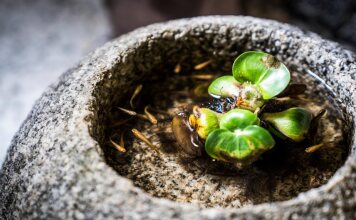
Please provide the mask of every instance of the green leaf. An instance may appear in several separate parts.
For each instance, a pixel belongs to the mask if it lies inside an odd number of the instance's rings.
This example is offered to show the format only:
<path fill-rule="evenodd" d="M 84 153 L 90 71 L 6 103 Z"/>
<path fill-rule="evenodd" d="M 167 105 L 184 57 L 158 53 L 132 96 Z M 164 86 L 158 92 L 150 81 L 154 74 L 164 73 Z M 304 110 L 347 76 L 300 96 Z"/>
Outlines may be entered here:
<path fill-rule="evenodd" d="M 240 94 L 241 84 L 235 80 L 236 79 L 232 76 L 221 76 L 213 81 L 209 86 L 208 91 L 208 93 L 214 97 L 238 97 Z"/>
<path fill-rule="evenodd" d="M 260 121 L 257 116 L 250 111 L 241 109 L 235 109 L 231 110 L 222 116 L 220 120 L 220 128 L 226 129 L 232 131 L 234 131 L 238 129 L 242 129 L 250 125 L 259 125 Z"/>
<path fill-rule="evenodd" d="M 287 137 L 291 139 L 296 142 L 303 141 L 308 133 L 312 118 L 312 114 L 305 109 L 297 107 L 291 108 L 281 112 L 273 113 L 264 113 L 261 118 L 268 123 L 270 123 L 274 128 Z"/>
<path fill-rule="evenodd" d="M 264 103 L 260 89 L 251 83 L 247 83 L 241 84 L 235 80 L 234 76 L 223 76 L 214 80 L 209 86 L 208 91 L 210 95 L 216 98 L 225 97 L 230 97 L 235 99 L 237 108 L 241 108 L 250 110 L 255 111 L 259 107 L 261 107 Z"/>
<path fill-rule="evenodd" d="M 240 55 L 234 62 L 232 70 L 234 78 L 241 83 L 249 82 L 257 86 L 261 91 L 262 95 L 265 100 L 270 99 L 279 94 L 288 86 L 290 79 L 290 74 L 288 68 L 282 63 L 278 59 L 271 55 L 263 52 L 253 51 L 249 51 Z"/>
<path fill-rule="evenodd" d="M 275 143 L 270 133 L 265 129 L 259 126 L 259 120 L 256 115 L 249 111 L 241 109 L 233 109 L 221 117 L 220 122 L 220 128 L 213 131 L 207 137 L 205 144 L 205 149 L 208 155 L 215 159 L 225 162 L 232 163 L 237 167 L 242 168 L 248 165 L 257 159 L 264 152 L 272 148 L 275 144 Z"/>
<path fill-rule="evenodd" d="M 189 117 L 189 122 L 192 128 L 196 131 L 200 138 L 205 139 L 206 139 L 209 133 L 218 128 L 219 128 L 219 120 L 220 114 L 211 110 L 207 108 L 201 108 L 197 106 L 196 105 L 193 109 L 193 113 Z"/>

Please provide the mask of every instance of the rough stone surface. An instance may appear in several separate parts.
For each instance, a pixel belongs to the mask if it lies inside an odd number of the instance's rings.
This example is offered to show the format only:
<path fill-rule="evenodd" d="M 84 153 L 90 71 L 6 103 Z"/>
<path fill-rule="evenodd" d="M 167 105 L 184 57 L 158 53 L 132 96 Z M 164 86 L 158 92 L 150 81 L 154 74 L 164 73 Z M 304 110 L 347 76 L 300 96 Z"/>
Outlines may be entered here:
<path fill-rule="evenodd" d="M 159 219 L 164 218 L 187 219 L 306 219 L 325 218 L 350 219 L 355 218 L 356 199 L 356 146 L 355 142 L 356 92 L 356 68 L 355 55 L 332 42 L 323 40 L 315 34 L 303 32 L 294 27 L 276 22 L 248 17 L 203 17 L 191 19 L 186 19 L 148 26 L 135 31 L 110 42 L 87 57 L 78 65 L 62 75 L 59 81 L 48 89 L 37 102 L 30 114 L 14 138 L 5 162 L 0 173 L 0 217 L 6 219 L 49 219 L 53 218 L 104 219 Z M 152 197 L 133 185 L 131 181 L 118 175 L 106 162 L 103 151 L 99 144 L 103 141 L 103 135 L 109 110 L 115 104 L 120 103 L 125 94 L 123 89 L 138 82 L 144 76 L 155 74 L 155 68 L 166 67 L 179 60 L 179 53 L 190 53 L 197 61 L 208 54 L 223 59 L 235 56 L 237 50 L 249 50 L 258 49 L 275 54 L 289 66 L 295 65 L 310 69 L 325 81 L 340 99 L 340 104 L 345 108 L 346 116 L 345 126 L 348 126 L 351 149 L 348 159 L 327 184 L 299 195 L 293 200 L 250 206 L 239 209 L 217 208 L 201 209 L 198 205 L 181 203 Z"/>

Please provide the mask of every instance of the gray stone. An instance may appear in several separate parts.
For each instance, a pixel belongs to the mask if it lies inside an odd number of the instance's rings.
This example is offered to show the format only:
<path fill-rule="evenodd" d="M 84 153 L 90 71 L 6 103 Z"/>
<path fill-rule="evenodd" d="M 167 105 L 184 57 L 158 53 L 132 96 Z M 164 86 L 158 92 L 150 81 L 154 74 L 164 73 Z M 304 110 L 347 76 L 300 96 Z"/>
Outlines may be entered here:
<path fill-rule="evenodd" d="M 272 21 L 246 17 L 216 17 L 185 19 L 154 25 L 139 29 L 108 43 L 85 58 L 80 64 L 63 74 L 58 82 L 49 87 L 36 103 L 28 117 L 14 138 L 0 174 L 0 217 L 6 219 L 70 219 L 74 218 L 99 219 L 252 219 L 258 218 L 275 219 L 314 219 L 325 218 L 350 219 L 355 218 L 356 198 L 356 146 L 355 142 L 356 92 L 356 68 L 355 55 L 332 42 L 324 40 L 312 33 L 306 33 L 292 26 Z M 183 54 L 190 54 L 194 62 L 211 55 L 222 60 L 236 56 L 237 50 L 262 50 L 275 54 L 289 66 L 301 66 L 318 74 L 339 98 L 340 104 L 345 110 L 345 126 L 349 129 L 350 153 L 345 163 L 325 185 L 300 194 L 295 198 L 287 201 L 268 203 L 236 209 L 228 208 L 201 208 L 196 204 L 180 203 L 165 199 L 153 197 L 133 185 L 131 181 L 117 174 L 113 168 L 107 164 L 103 149 L 99 143 L 103 144 L 110 108 L 124 101 L 126 88 L 137 84 L 143 76 L 151 76 L 158 73 L 157 68 L 173 68 Z"/>

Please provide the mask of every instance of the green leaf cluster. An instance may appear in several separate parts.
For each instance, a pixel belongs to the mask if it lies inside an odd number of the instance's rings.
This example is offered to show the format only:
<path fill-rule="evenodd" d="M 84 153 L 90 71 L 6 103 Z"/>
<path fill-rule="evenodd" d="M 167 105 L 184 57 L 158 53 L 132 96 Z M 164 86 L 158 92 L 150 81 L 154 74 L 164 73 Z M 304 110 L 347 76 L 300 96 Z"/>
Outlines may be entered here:
<path fill-rule="evenodd" d="M 195 107 L 192 114 L 189 118 L 190 125 L 194 127 L 200 138 L 205 140 L 205 150 L 210 157 L 220 161 L 234 164 L 237 167 L 242 168 L 257 160 L 262 153 L 273 148 L 275 144 L 273 137 L 269 131 L 265 128 L 260 126 L 260 120 L 255 112 L 269 100 L 283 92 L 287 87 L 291 78 L 288 68 L 275 57 L 267 53 L 256 51 L 250 51 L 242 54 L 235 60 L 232 69 L 232 75 L 219 77 L 211 83 L 208 89 L 209 94 L 215 98 L 228 97 L 236 99 L 236 107 L 225 113 L 220 114 L 209 109 Z M 281 112 L 271 113 L 264 113 L 261 118 L 264 122 L 268 123 L 269 127 L 281 137 L 288 138 L 293 141 L 299 142 L 304 140 L 308 132 L 313 115 L 303 108 L 292 108 Z"/>

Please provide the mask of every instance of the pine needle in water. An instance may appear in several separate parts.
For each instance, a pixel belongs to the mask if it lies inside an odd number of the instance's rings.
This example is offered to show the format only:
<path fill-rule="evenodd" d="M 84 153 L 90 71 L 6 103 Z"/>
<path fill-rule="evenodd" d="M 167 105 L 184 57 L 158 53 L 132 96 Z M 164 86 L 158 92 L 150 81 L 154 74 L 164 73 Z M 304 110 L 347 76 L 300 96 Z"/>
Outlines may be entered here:
<path fill-rule="evenodd" d="M 159 149 L 148 140 L 141 132 L 134 128 L 133 130 L 132 128 L 132 133 L 133 133 L 135 137 L 139 139 L 145 143 L 152 149 L 157 152 L 157 154 L 161 155 L 160 154 Z"/>
<path fill-rule="evenodd" d="M 130 110 L 124 108 L 118 107 L 117 108 L 127 114 L 132 116 L 136 116 L 138 114 L 134 111 Z"/>
<path fill-rule="evenodd" d="M 124 138 L 124 130 L 121 134 L 120 141 L 120 146 L 125 149 Z"/>
<path fill-rule="evenodd" d="M 115 142 L 110 138 L 110 141 L 113 146 L 120 152 L 125 153 L 126 151 L 126 149 L 122 146 L 121 146 Z"/>
<path fill-rule="evenodd" d="M 310 153 L 312 153 L 316 151 L 322 147 L 323 145 L 323 143 L 315 145 L 309 147 L 305 149 L 305 152 Z"/>
<path fill-rule="evenodd" d="M 206 61 L 202 63 L 198 64 L 195 66 L 194 67 L 195 70 L 200 70 L 204 68 L 209 65 L 212 61 L 213 60 L 210 60 Z"/>
<path fill-rule="evenodd" d="M 133 102 L 136 97 L 141 91 L 143 86 L 141 85 L 143 84 L 141 84 L 137 86 L 130 100 L 130 104 L 131 108 L 133 108 L 134 110 L 135 107 Z"/>
<path fill-rule="evenodd" d="M 209 74 L 205 74 L 203 75 L 193 75 L 190 77 L 194 79 L 205 80 L 210 80 L 214 78 L 214 75 Z"/>
<path fill-rule="evenodd" d="M 134 111 L 119 107 L 117 107 L 118 109 L 129 115 L 134 116 L 140 117 L 140 118 L 148 120 L 148 117 L 145 115 L 144 115 L 137 113 Z"/>
<path fill-rule="evenodd" d="M 148 119 L 152 124 L 157 124 L 158 121 L 157 120 L 148 110 L 148 106 L 147 105 L 144 109 L 144 112 Z"/>
<path fill-rule="evenodd" d="M 178 74 L 181 72 L 181 65 L 179 63 L 175 66 L 174 71 L 177 75 Z"/>

